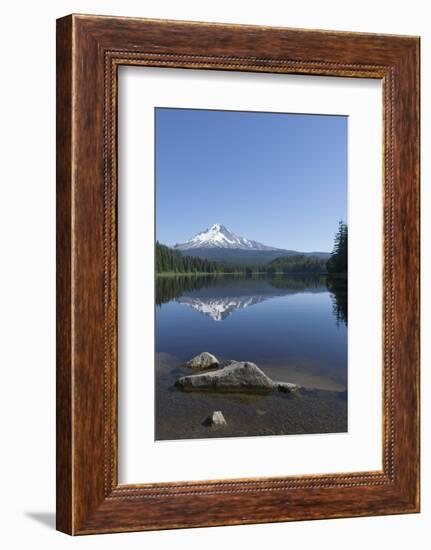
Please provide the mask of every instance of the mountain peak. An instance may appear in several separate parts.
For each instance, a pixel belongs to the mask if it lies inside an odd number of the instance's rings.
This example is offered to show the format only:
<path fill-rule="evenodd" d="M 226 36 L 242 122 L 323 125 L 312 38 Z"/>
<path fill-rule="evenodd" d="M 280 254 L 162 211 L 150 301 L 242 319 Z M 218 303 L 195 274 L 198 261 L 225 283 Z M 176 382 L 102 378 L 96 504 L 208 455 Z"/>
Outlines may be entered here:
<path fill-rule="evenodd" d="M 218 223 L 216 223 L 212 225 L 202 233 L 210 233 L 208 232 L 216 233 L 220 233 L 226 235 L 232 235 L 232 233 L 227 229 L 225 225 Z"/>
<path fill-rule="evenodd" d="M 186 250 L 202 248 L 224 248 L 231 249 L 254 250 L 277 250 L 277 248 L 268 246 L 258 242 L 247 239 L 237 235 L 226 228 L 223 224 L 215 223 L 207 229 L 197 234 L 184 243 L 176 244 L 173 248 L 180 250 Z"/>

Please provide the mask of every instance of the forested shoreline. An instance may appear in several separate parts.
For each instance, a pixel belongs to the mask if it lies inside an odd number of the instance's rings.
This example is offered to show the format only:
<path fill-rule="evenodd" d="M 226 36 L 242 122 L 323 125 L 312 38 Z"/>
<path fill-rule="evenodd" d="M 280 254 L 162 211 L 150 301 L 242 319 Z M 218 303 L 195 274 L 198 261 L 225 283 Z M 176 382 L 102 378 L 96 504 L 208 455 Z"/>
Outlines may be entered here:
<path fill-rule="evenodd" d="M 172 249 L 156 241 L 155 259 L 156 274 L 161 275 L 226 274 L 241 274 L 250 275 L 254 273 L 269 274 L 304 274 L 308 273 L 319 274 L 326 274 L 333 276 L 347 275 L 347 260 L 348 232 L 347 225 L 340 220 L 338 230 L 335 236 L 333 250 L 328 260 L 310 256 L 299 255 L 281 256 L 265 264 L 247 265 L 231 262 L 213 261 L 193 256 L 183 255 L 180 251 Z"/>
<path fill-rule="evenodd" d="M 155 251 L 155 266 L 157 274 L 204 274 L 223 273 L 223 267 L 220 263 L 196 257 L 186 256 L 180 252 L 163 245 L 157 241 Z"/>

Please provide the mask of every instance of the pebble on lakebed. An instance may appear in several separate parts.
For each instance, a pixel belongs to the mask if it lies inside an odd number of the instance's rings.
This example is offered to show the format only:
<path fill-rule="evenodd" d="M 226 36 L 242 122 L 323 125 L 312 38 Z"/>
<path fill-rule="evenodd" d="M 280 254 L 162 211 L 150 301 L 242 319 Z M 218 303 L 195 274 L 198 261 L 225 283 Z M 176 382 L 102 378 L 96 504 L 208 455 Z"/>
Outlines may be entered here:
<path fill-rule="evenodd" d="M 227 423 L 221 411 L 215 411 L 210 415 L 208 416 L 204 423 L 204 425 L 209 426 L 215 429 L 220 428 L 227 425 Z"/>

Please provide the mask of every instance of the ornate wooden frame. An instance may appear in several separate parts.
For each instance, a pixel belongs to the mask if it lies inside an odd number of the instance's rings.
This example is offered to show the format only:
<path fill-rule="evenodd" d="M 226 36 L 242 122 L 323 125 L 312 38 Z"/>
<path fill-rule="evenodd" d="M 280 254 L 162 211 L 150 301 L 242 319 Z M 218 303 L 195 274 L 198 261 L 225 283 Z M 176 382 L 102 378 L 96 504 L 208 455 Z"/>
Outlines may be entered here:
<path fill-rule="evenodd" d="M 80 534 L 403 513 L 419 512 L 419 38 L 415 37 L 124 18 L 72 15 L 57 20 L 57 529 L 70 534 Z M 380 78 L 383 84 L 384 120 L 384 190 L 383 419 L 383 471 L 200 482 L 119 485 L 117 478 L 117 362 L 116 146 L 117 67 L 124 64 L 238 71 Z"/>

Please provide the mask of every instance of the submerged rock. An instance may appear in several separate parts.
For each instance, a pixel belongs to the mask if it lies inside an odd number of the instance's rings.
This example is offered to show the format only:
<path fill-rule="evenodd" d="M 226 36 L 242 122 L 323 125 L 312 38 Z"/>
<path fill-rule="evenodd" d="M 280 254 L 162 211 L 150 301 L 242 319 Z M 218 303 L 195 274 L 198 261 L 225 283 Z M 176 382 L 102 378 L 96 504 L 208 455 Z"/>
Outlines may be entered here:
<path fill-rule="evenodd" d="M 205 420 L 204 424 L 213 428 L 219 428 L 224 426 L 228 424 L 227 423 L 221 411 L 215 411 Z"/>
<path fill-rule="evenodd" d="M 298 389 L 297 385 L 287 383 L 272 381 L 256 364 L 249 362 L 235 362 L 226 366 L 219 370 L 211 372 L 182 377 L 177 380 L 176 386 L 186 390 L 198 390 L 236 392 L 265 392 L 278 391 L 289 392 Z"/>
<path fill-rule="evenodd" d="M 216 367 L 220 364 L 218 360 L 215 356 L 208 352 L 203 352 L 185 363 L 185 366 L 194 369 L 207 369 Z"/>

